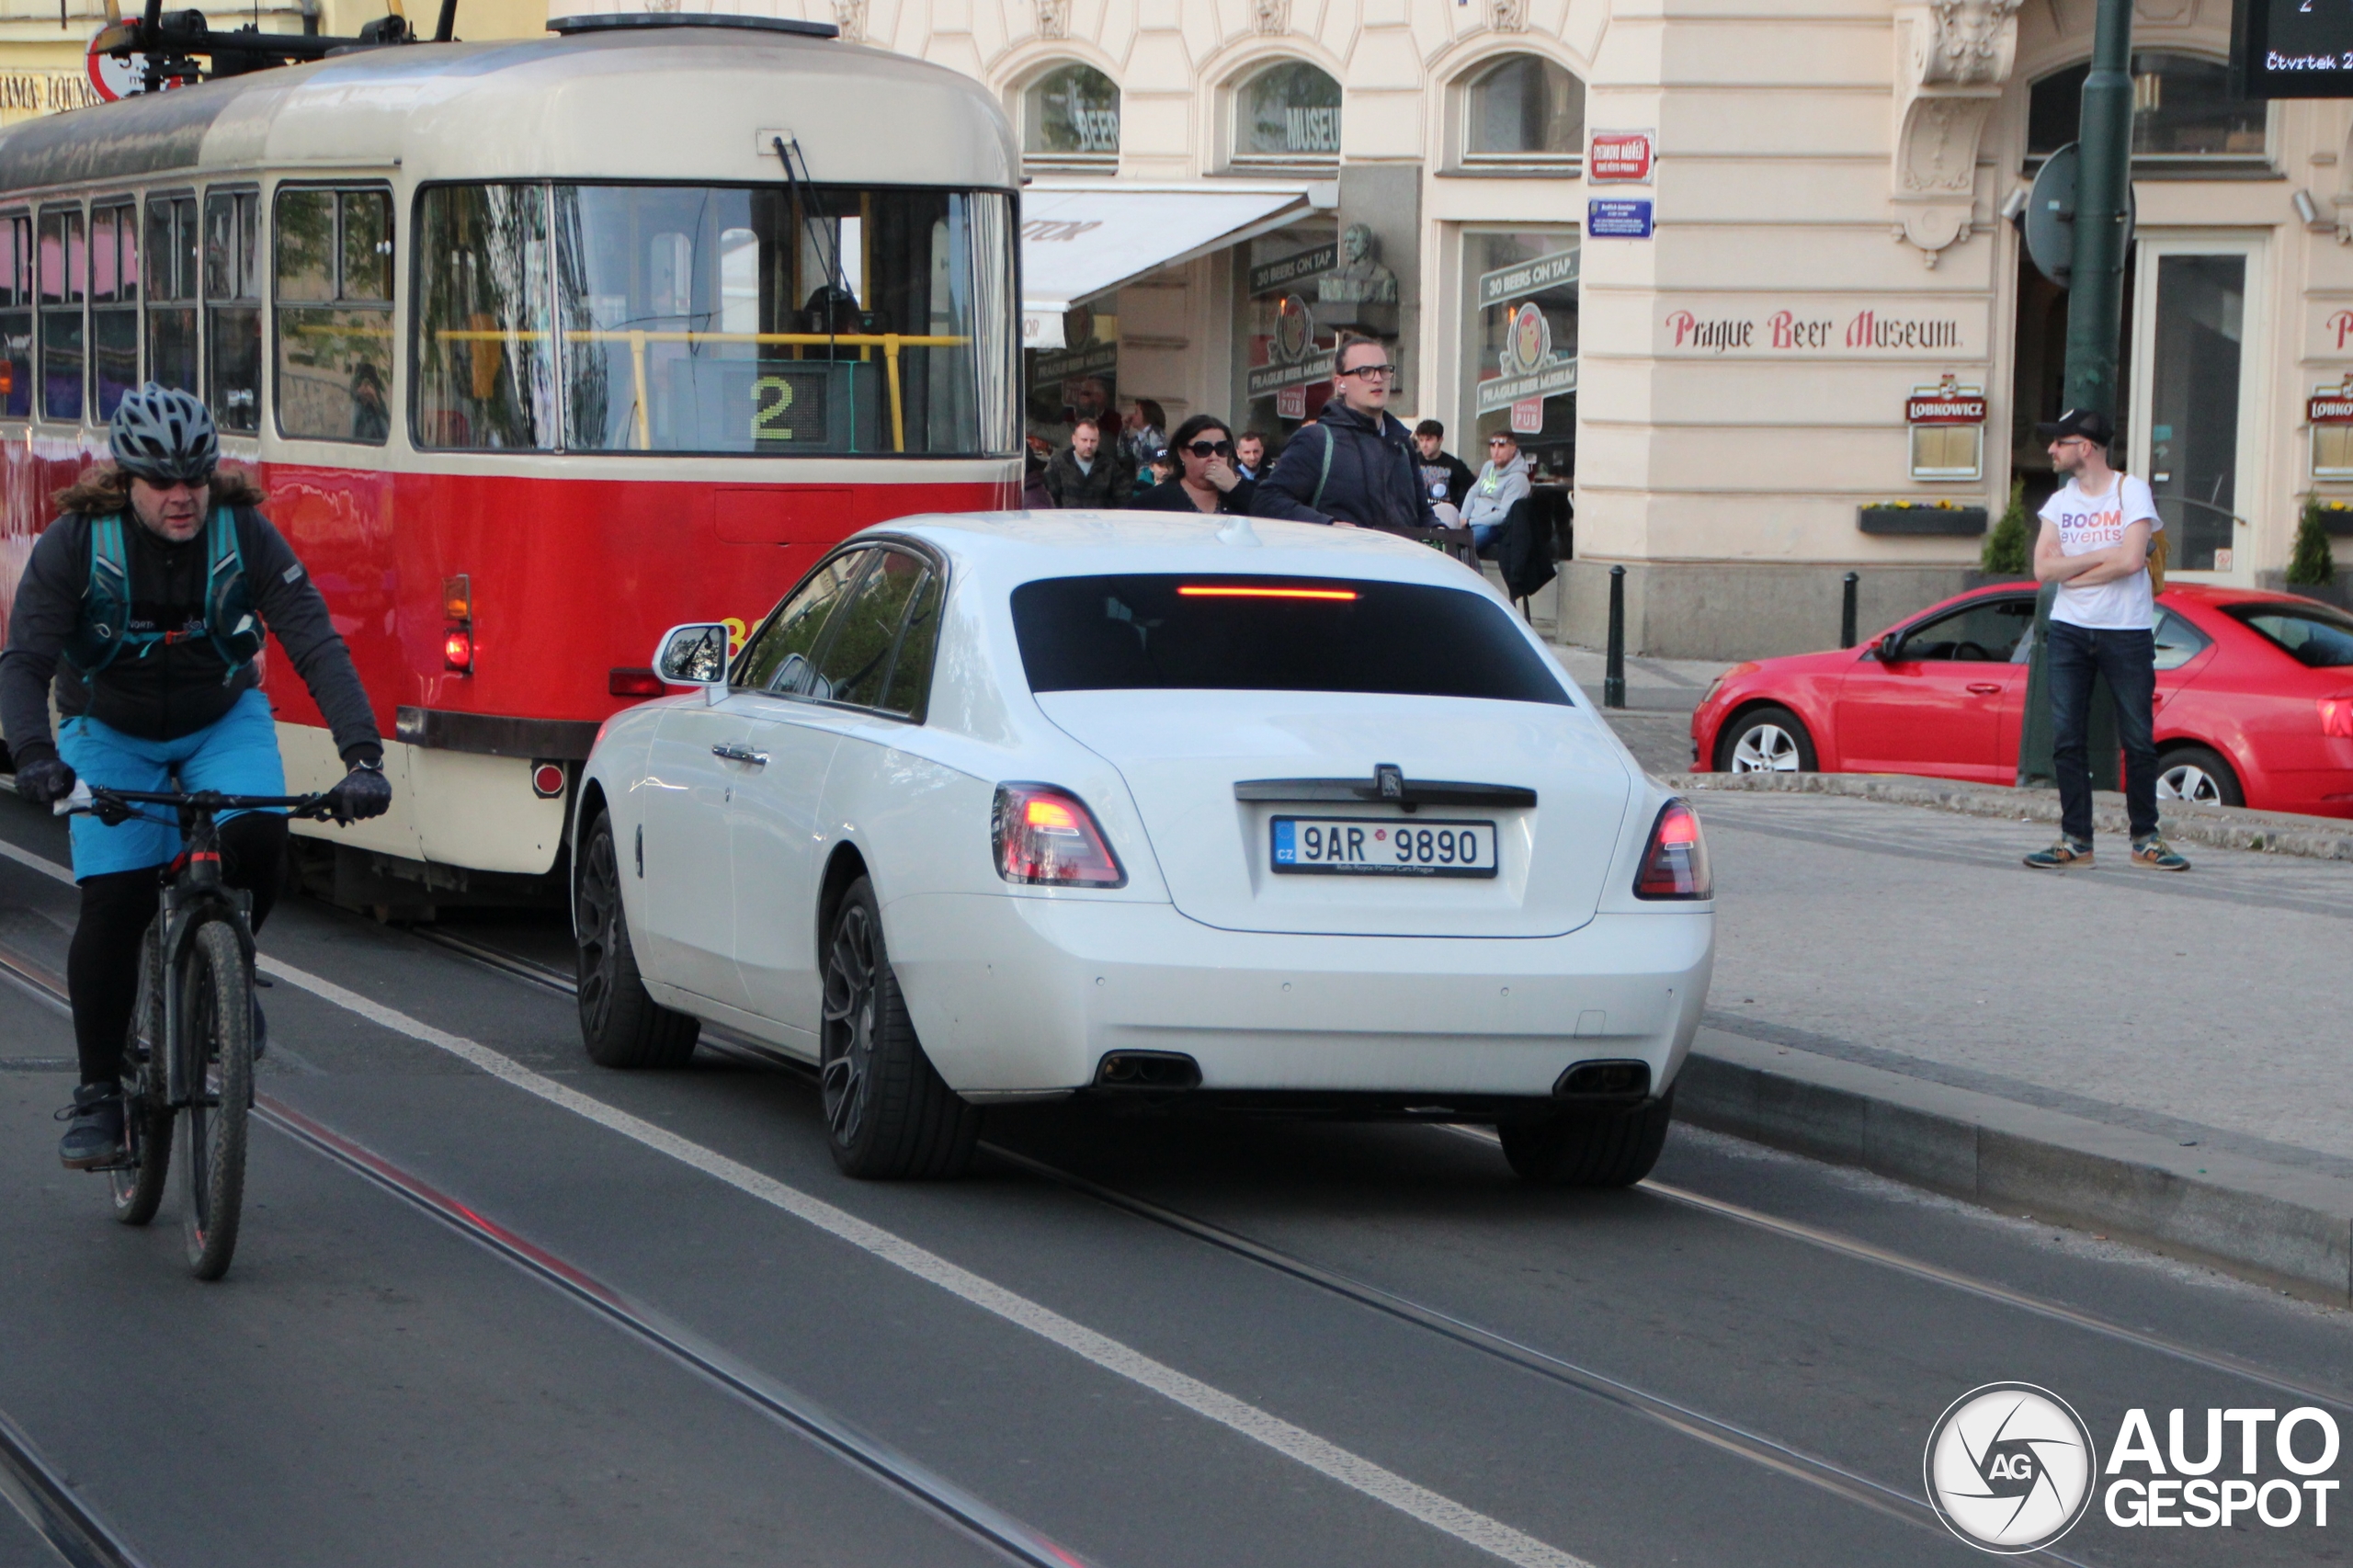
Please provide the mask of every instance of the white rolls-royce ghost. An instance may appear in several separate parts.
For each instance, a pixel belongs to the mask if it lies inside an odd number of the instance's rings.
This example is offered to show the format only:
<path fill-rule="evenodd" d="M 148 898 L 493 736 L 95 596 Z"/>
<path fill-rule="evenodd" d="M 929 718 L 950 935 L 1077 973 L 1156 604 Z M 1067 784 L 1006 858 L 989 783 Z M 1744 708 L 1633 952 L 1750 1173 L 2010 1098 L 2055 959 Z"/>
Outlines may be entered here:
<path fill-rule="evenodd" d="M 1638 1181 L 1656 1158 L 1712 966 L 1712 886 L 1694 812 L 1646 778 L 1519 617 L 1477 574 L 1419 543 L 1359 529 L 1131 513 L 920 517 L 860 532 L 830 552 L 736 647 L 719 623 L 674 628 L 654 653 L 659 676 L 691 689 L 625 710 L 606 722 L 585 770 L 574 829 L 580 1015 L 588 1055 L 609 1067 L 683 1063 L 706 1020 L 816 1065 L 834 1155 L 854 1176 L 948 1176 L 970 1160 L 984 1106 L 1075 1096 L 1495 1125 L 1512 1167 L 1531 1179 L 1599 1185 Z"/>

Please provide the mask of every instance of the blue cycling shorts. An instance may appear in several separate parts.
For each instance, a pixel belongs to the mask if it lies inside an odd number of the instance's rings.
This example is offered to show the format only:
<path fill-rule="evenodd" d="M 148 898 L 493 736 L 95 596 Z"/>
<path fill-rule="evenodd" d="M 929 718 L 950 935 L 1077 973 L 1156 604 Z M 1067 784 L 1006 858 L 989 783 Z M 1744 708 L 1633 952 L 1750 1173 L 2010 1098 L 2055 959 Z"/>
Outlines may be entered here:
<path fill-rule="evenodd" d="M 79 778 L 95 786 L 131 791 L 213 790 L 224 793 L 274 796 L 287 793 L 270 704 L 259 689 L 248 689 L 215 723 L 176 739 L 157 742 L 129 735 L 85 714 L 65 721 L 57 737 L 60 754 Z M 142 807 L 164 820 L 138 817 L 110 827 L 86 813 L 71 820 L 72 860 L 76 879 L 161 866 L 172 860 L 182 847 L 176 815 L 168 807 Z"/>

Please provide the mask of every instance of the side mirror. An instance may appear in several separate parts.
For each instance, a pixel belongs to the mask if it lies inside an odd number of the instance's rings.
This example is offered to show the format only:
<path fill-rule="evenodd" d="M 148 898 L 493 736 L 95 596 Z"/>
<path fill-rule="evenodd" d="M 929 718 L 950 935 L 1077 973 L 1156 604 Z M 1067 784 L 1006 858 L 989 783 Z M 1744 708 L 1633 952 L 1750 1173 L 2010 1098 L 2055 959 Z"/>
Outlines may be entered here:
<path fill-rule="evenodd" d="M 1874 655 L 1882 663 L 1891 665 L 1900 660 L 1902 644 L 1899 633 L 1889 632 L 1878 640 L 1873 645 Z"/>
<path fill-rule="evenodd" d="M 717 623 L 690 623 L 671 628 L 659 642 L 652 662 L 654 670 L 668 684 L 710 687 L 723 685 L 727 677 L 728 628 Z"/>

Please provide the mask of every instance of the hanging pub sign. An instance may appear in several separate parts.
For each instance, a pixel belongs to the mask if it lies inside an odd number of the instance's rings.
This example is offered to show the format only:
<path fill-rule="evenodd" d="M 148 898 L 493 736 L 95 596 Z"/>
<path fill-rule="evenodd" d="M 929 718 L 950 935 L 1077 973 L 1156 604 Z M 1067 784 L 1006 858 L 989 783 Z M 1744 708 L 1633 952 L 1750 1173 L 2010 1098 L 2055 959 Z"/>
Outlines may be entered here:
<path fill-rule="evenodd" d="M 1553 349 L 1551 322 L 1534 301 L 1521 303 L 1512 314 L 1498 358 L 1500 375 L 1477 383 L 1476 412 L 1485 414 L 1533 401 L 1540 409 L 1542 399 L 1575 392 L 1579 369 L 1576 358 L 1559 356 Z"/>

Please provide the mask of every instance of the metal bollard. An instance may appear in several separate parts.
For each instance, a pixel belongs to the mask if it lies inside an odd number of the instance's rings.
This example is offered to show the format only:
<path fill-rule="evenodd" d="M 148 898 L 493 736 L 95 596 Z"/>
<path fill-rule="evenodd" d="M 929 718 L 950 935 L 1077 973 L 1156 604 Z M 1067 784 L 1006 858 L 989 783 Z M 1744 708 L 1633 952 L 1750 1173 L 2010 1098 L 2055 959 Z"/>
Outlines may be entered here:
<path fill-rule="evenodd" d="M 1847 649 L 1856 645 L 1858 635 L 1858 612 L 1859 574 L 1849 570 L 1843 576 L 1840 648 Z"/>
<path fill-rule="evenodd" d="M 1625 567 L 1621 564 L 1610 567 L 1608 618 L 1603 699 L 1605 708 L 1625 709 L 1624 641 L 1625 637 L 1624 595 Z"/>

